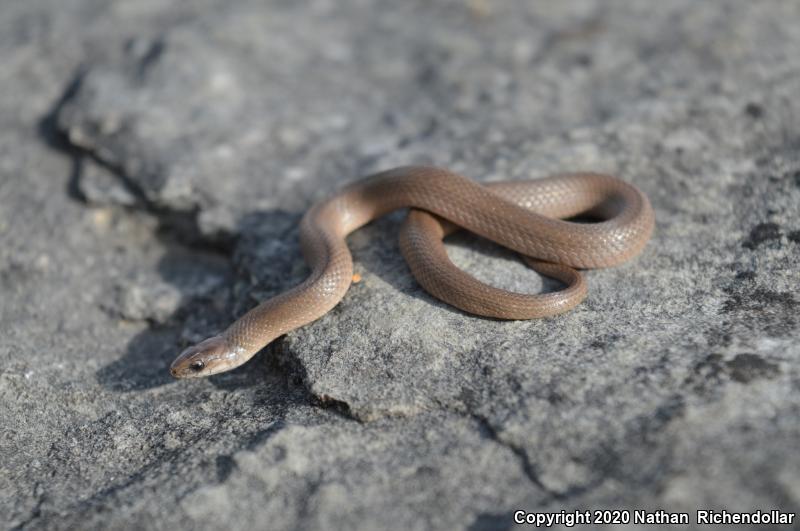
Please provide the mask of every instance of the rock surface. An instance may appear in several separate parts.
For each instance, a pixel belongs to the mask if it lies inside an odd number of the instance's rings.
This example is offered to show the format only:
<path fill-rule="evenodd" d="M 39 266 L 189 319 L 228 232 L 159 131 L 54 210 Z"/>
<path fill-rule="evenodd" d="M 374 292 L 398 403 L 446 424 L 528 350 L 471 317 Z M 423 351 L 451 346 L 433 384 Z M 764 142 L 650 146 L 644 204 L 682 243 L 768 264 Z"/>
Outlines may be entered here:
<path fill-rule="evenodd" d="M 287 2 L 29 0 L 0 6 L 0 383 L 0 524 L 7 528 L 150 528 L 510 529 L 516 508 L 531 511 L 615 508 L 800 511 L 800 130 L 800 9 L 796 2 L 553 2 L 456 0 L 397 2 L 374 0 Z M 389 216 L 349 238 L 361 281 L 324 319 L 286 336 L 241 369 L 205 380 L 172 382 L 166 369 L 179 348 L 223 328 L 246 309 L 304 278 L 296 225 L 305 208 L 343 183 L 375 170 L 409 163 L 435 163 L 481 180 L 526 179 L 579 168 L 613 172 L 643 188 L 657 211 L 657 232 L 641 257 L 619 268 L 589 272 L 590 296 L 577 310 L 553 319 L 506 323 L 466 315 L 434 300 L 415 284 L 397 249 L 398 215 Z M 535 291 L 552 287 L 503 249 L 461 234 L 448 245 L 453 260 L 480 278 L 510 289 Z"/>

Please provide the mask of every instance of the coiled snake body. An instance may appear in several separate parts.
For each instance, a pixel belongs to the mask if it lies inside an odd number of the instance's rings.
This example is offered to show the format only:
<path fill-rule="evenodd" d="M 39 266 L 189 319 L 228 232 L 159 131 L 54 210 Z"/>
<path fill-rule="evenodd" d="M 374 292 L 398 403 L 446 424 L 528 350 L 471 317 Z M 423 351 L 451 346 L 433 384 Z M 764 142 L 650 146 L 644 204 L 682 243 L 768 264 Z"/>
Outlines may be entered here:
<path fill-rule="evenodd" d="M 649 239 L 654 225 L 654 213 L 646 196 L 635 187 L 611 176 L 591 173 L 564 174 L 538 180 L 499 182 L 481 185 L 452 172 L 432 167 L 402 167 L 376 174 L 347 186 L 330 198 L 316 204 L 305 214 L 300 227 L 301 244 L 312 274 L 301 284 L 256 306 L 221 333 L 185 350 L 172 364 L 171 373 L 178 378 L 205 376 L 229 370 L 244 363 L 275 338 L 321 317 L 342 300 L 353 278 L 353 262 L 345 240 L 352 231 L 389 212 L 403 207 L 412 209 L 401 231 L 400 246 L 415 278 L 430 294 L 469 313 L 508 319 L 526 319 L 549 316 L 567 311 L 582 301 L 586 294 L 586 285 L 577 269 L 612 267 L 638 254 Z M 533 268 L 568 285 L 561 291 L 535 295 L 514 293 L 488 286 L 456 267 L 448 258 L 441 239 L 456 228 L 463 228 L 521 253 Z M 603 221 L 595 223 L 576 223 L 560 219 L 584 214 Z"/>

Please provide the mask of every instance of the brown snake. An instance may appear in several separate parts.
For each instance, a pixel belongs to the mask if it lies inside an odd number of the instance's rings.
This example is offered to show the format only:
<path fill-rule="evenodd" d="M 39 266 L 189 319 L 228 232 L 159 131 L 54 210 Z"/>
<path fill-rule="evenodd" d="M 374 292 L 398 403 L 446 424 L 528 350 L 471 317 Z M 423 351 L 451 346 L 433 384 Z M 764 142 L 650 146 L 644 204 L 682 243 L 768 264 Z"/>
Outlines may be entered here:
<path fill-rule="evenodd" d="M 172 364 L 171 373 L 178 378 L 206 376 L 241 366 L 275 338 L 324 316 L 343 298 L 353 279 L 353 262 L 345 240 L 348 234 L 388 212 L 402 208 L 412 209 L 401 231 L 400 246 L 415 278 L 432 295 L 469 313 L 505 319 L 527 319 L 561 314 L 579 304 L 586 295 L 586 285 L 577 269 L 615 266 L 638 254 L 649 239 L 654 225 L 654 213 L 646 196 L 635 187 L 614 177 L 591 173 L 564 174 L 533 181 L 498 182 L 481 185 L 449 171 L 431 167 L 402 167 L 376 174 L 349 185 L 331 197 L 314 205 L 304 216 L 300 228 L 301 247 L 312 272 L 303 283 L 254 307 L 221 333 L 185 350 Z M 518 294 L 488 286 L 458 268 L 448 259 L 442 239 L 457 228 L 463 228 L 525 255 L 526 261 L 539 272 L 564 282 L 568 287 L 560 291 L 542 294 Z M 585 215 L 602 220 L 595 223 L 578 223 L 557 219 Z"/>

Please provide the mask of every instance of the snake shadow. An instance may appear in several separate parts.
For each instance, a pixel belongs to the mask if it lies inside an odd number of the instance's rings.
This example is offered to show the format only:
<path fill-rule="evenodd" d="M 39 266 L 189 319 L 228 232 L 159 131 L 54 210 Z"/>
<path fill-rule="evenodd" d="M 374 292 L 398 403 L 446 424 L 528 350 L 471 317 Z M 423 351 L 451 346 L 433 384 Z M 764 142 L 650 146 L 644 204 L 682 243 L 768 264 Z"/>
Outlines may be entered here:
<path fill-rule="evenodd" d="M 547 293 L 563 289 L 564 284 L 557 280 L 542 275 L 529 268 L 518 253 L 465 230 L 460 230 L 444 239 L 449 255 L 456 265 L 490 285 L 523 293 Z M 365 270 L 380 277 L 403 296 L 409 296 L 446 311 L 477 319 L 500 321 L 504 320 L 467 313 L 432 296 L 416 282 L 400 251 L 399 232 L 406 215 L 404 210 L 385 217 L 360 230 L 366 234 L 352 236 L 359 244 L 351 245 L 356 271 Z M 493 271 L 491 277 L 481 273 L 487 270 Z"/>

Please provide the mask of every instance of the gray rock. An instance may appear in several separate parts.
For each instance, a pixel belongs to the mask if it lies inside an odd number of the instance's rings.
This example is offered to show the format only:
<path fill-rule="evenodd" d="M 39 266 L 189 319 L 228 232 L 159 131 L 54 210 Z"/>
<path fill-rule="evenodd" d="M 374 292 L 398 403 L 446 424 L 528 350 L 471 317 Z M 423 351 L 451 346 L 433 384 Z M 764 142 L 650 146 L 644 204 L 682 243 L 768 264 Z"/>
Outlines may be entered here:
<path fill-rule="evenodd" d="M 217 299 L 223 305 L 226 293 L 218 293 L 229 276 L 227 267 L 219 257 L 195 252 L 174 252 L 163 258 L 157 271 L 149 271 L 145 274 L 138 272 L 120 279 L 115 283 L 113 295 L 106 308 L 121 317 L 132 320 L 149 320 L 159 323 L 164 323 L 177 313 L 182 307 L 189 306 L 201 299 Z"/>
<path fill-rule="evenodd" d="M 125 186 L 118 175 L 87 157 L 82 163 L 80 178 L 77 183 L 78 191 L 83 199 L 92 204 L 107 206 L 111 205 L 136 206 L 139 201 L 135 193 Z"/>
<path fill-rule="evenodd" d="M 658 3 L 455 1 L 408 3 L 359 1 L 166 3 L 32 0 L 4 5 L 0 25 L 0 387 L 0 524 L 9 528 L 124 528 L 510 529 L 514 511 L 631 508 L 694 512 L 698 508 L 800 511 L 798 267 L 800 252 L 800 77 L 800 9 L 794 2 Z M 297 239 L 297 223 L 307 207 L 345 182 L 375 170 L 410 163 L 437 163 L 481 180 L 526 179 L 578 168 L 613 172 L 643 188 L 657 211 L 657 232 L 641 257 L 619 268 L 587 272 L 591 294 L 575 311 L 552 319 L 508 323 L 466 315 L 431 298 L 412 279 L 395 243 L 401 213 L 378 221 L 348 239 L 362 279 L 327 316 L 280 339 L 241 369 L 201 381 L 172 381 L 166 368 L 182 346 L 213 334 L 258 302 L 301 281 L 306 274 Z M 452 259 L 479 278 L 519 292 L 557 289 L 558 285 L 531 272 L 511 253 L 463 233 L 448 241 Z"/>

